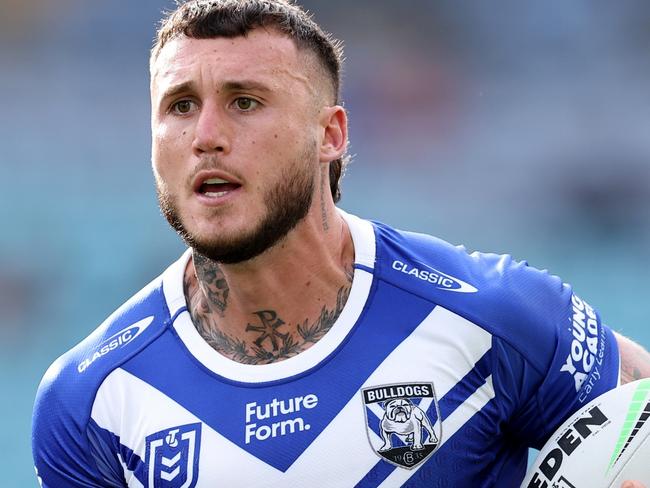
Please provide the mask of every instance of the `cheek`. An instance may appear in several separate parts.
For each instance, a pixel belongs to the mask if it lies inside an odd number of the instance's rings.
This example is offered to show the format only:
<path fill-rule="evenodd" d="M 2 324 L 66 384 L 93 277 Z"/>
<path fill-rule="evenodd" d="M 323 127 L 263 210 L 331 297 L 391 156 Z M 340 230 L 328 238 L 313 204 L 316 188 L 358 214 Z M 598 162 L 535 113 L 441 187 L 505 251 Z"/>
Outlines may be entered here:
<path fill-rule="evenodd" d="M 178 139 L 179 131 L 172 129 L 168 124 L 159 124 L 152 128 L 152 146 L 155 151 L 160 153 L 166 151 L 169 147 L 173 145 L 175 139 Z"/>
<path fill-rule="evenodd" d="M 183 147 L 187 146 L 191 151 L 191 141 L 186 141 L 187 131 L 184 129 L 179 131 L 171 130 L 168 126 L 160 125 L 153 129 L 152 136 L 152 163 L 154 170 L 160 174 L 167 172 L 180 165 L 172 164 L 181 158 L 183 151 Z"/>
<path fill-rule="evenodd" d="M 258 127 L 255 131 L 251 131 L 251 139 L 254 140 L 255 144 L 274 148 L 275 151 L 281 153 L 289 153 L 296 148 L 304 145 L 306 141 L 312 138 L 312 134 L 307 129 L 307 124 L 299 121 L 287 121 L 283 123 L 274 118 L 274 119 L 265 122 L 263 126 Z"/>
<path fill-rule="evenodd" d="M 278 168 L 293 164 L 298 164 L 302 167 L 310 161 L 317 162 L 318 156 L 316 148 L 316 144 L 313 137 L 303 129 L 292 127 L 279 127 L 275 126 L 263 140 L 255 141 L 256 143 L 252 148 L 256 153 L 265 155 L 263 159 L 272 158 Z"/>

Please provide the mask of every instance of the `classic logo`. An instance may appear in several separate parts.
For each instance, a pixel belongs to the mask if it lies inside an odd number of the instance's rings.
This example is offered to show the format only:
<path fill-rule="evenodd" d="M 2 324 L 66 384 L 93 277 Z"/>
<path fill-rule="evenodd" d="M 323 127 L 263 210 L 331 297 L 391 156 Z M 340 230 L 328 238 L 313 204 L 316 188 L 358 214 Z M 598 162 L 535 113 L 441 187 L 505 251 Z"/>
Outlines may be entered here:
<path fill-rule="evenodd" d="M 77 367 L 79 373 L 83 373 L 93 362 L 114 350 L 125 346 L 130 343 L 146 330 L 149 325 L 153 322 L 155 316 L 149 316 L 121 330 L 112 336 L 103 341 L 92 354 L 84 359 Z"/>
<path fill-rule="evenodd" d="M 475 293 L 479 290 L 473 286 L 461 280 L 436 269 L 424 263 L 416 262 L 417 265 L 408 264 L 399 260 L 394 260 L 391 267 L 395 270 L 433 285 L 438 289 L 452 292 L 463 293 Z"/>
<path fill-rule="evenodd" d="M 146 438 L 146 458 L 148 482 L 148 486 L 152 488 L 191 488 L 195 487 L 198 479 L 201 430 L 201 423 L 196 423 L 172 428 L 152 434 Z"/>
<path fill-rule="evenodd" d="M 441 426 L 438 407 L 433 384 L 429 383 L 408 383 L 376 386 L 362 389 L 362 393 L 369 441 L 376 453 L 387 461 L 398 466 L 410 469 L 424 462 L 437 448 L 441 439 Z"/>

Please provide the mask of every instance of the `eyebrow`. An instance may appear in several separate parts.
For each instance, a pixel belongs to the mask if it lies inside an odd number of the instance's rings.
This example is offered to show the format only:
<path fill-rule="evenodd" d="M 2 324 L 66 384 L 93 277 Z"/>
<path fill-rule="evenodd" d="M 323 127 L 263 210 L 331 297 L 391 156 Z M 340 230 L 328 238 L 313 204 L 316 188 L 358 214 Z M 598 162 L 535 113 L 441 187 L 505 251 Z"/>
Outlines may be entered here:
<path fill-rule="evenodd" d="M 184 82 L 170 87 L 165 90 L 161 96 L 160 100 L 165 100 L 169 98 L 174 97 L 182 93 L 185 93 L 193 90 L 194 84 L 188 81 L 189 82 Z"/>
<path fill-rule="evenodd" d="M 231 80 L 223 83 L 220 88 L 228 92 L 254 90 L 267 93 L 272 90 L 265 84 L 252 80 Z M 168 88 L 162 95 L 161 100 L 165 100 L 169 98 L 174 97 L 182 93 L 186 93 L 195 90 L 195 84 L 191 81 L 186 81 Z"/>
<path fill-rule="evenodd" d="M 270 92 L 271 90 L 266 84 L 252 80 L 242 80 L 240 81 L 228 81 L 224 82 L 222 86 L 224 90 L 229 91 L 244 91 L 253 90 L 265 92 Z"/>

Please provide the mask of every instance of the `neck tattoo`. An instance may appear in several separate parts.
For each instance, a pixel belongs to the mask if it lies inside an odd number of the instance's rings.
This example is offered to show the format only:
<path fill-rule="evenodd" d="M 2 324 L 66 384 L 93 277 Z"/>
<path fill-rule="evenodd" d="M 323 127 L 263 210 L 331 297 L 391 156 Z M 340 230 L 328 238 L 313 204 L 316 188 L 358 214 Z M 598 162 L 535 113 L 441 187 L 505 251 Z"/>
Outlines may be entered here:
<path fill-rule="evenodd" d="M 335 303 L 324 305 L 317 317 L 306 318 L 294 327 L 284 321 L 277 310 L 267 309 L 253 312 L 246 324 L 241 325 L 247 336 L 243 338 L 227 334 L 220 325 L 227 309 L 229 289 L 222 271 L 215 263 L 195 253 L 193 259 L 198 280 L 188 279 L 187 273 L 184 279 L 184 290 L 191 318 L 196 329 L 211 347 L 228 358 L 243 364 L 268 364 L 293 357 L 317 342 L 329 331 L 338 318 L 349 296 L 354 269 L 346 269 L 347 283 L 338 290 Z"/>

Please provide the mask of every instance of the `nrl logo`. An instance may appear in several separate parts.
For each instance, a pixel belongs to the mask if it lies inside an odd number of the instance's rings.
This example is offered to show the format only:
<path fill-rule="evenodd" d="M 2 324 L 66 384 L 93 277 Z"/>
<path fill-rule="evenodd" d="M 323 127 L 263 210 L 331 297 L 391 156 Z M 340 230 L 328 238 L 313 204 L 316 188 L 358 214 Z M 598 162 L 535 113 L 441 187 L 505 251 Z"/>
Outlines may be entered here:
<path fill-rule="evenodd" d="M 365 416 L 369 441 L 376 453 L 385 460 L 395 465 L 410 469 L 424 462 L 435 450 L 441 441 L 441 424 L 433 383 L 405 383 L 371 387 L 362 389 Z"/>
<path fill-rule="evenodd" d="M 198 480 L 198 467 L 201 431 L 201 423 L 196 423 L 172 428 L 152 434 L 146 438 L 146 457 L 148 482 L 147 486 L 157 488 L 194 488 Z"/>

